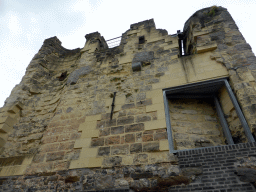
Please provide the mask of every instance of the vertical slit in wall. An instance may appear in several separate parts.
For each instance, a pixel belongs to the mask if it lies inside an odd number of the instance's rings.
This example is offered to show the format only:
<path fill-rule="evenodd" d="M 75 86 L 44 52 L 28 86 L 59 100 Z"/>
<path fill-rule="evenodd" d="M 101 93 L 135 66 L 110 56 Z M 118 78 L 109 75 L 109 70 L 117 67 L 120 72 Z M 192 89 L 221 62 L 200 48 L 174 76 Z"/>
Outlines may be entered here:
<path fill-rule="evenodd" d="M 185 55 L 184 52 L 184 46 L 183 39 L 181 39 L 181 55 L 184 56 Z"/>

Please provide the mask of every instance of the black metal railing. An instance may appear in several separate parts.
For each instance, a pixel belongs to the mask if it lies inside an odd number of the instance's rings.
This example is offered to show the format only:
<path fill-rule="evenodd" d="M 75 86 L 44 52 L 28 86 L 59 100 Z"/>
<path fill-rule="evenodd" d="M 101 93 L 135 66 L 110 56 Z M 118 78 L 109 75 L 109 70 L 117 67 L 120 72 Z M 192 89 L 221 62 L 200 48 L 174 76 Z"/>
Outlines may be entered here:
<path fill-rule="evenodd" d="M 122 36 L 117 37 L 112 39 L 110 39 L 106 41 L 108 45 L 109 48 L 112 48 L 120 45 L 121 39 Z"/>

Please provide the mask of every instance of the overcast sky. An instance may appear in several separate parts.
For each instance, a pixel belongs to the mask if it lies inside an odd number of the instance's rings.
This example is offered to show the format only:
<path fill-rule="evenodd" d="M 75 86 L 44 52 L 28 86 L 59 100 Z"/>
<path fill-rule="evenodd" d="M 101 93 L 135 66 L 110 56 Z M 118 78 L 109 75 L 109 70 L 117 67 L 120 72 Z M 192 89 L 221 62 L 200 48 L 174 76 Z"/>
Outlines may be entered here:
<path fill-rule="evenodd" d="M 101 33 L 106 40 L 119 36 L 130 28 L 130 24 L 153 18 L 157 28 L 166 29 L 169 34 L 174 34 L 178 30 L 182 30 L 185 22 L 193 13 L 202 8 L 208 7 L 213 5 L 222 6 L 228 9 L 246 40 L 251 46 L 255 54 L 256 50 L 256 44 L 254 28 L 256 17 L 256 0 L 171 0 L 131 0 L 127 1 L 117 0 L 0 0 L 0 80 L 1 84 L 0 95 L 0 107 L 3 106 L 5 100 L 10 94 L 15 85 L 19 83 L 25 73 L 26 68 L 33 57 L 38 51 L 46 38 L 57 36 L 60 40 L 66 49 L 82 48 L 86 42 L 84 36 L 89 33 L 97 31 Z"/>

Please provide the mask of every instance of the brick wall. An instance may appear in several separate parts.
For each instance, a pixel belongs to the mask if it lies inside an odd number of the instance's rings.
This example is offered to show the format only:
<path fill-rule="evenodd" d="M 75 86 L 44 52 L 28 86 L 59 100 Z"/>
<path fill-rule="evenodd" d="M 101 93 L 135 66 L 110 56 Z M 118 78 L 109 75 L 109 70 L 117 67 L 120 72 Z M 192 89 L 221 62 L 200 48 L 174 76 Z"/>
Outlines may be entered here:
<path fill-rule="evenodd" d="M 181 151 L 177 153 L 179 164 L 181 169 L 192 168 L 202 168 L 202 175 L 198 176 L 198 178 L 188 186 L 181 186 L 171 187 L 169 191 L 174 192 L 196 191 L 221 192 L 232 191 L 245 192 L 256 191 L 250 183 L 241 182 L 236 174 L 235 174 L 237 170 L 236 167 L 237 158 L 243 157 L 256 156 L 256 143 L 245 143 L 247 144 L 242 144 L 223 146 L 214 147 L 199 149 L 195 149 L 187 151 Z"/>

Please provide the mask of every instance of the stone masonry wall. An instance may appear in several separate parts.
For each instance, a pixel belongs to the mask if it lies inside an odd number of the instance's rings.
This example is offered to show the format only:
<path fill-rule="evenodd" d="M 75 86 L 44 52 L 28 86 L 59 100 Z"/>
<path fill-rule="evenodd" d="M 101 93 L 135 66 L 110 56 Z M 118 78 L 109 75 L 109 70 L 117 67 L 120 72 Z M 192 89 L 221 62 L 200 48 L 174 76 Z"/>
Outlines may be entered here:
<path fill-rule="evenodd" d="M 174 141 L 176 145 L 177 150 L 190 149 L 201 147 L 205 147 L 221 145 L 225 145 L 225 139 L 217 114 L 216 110 L 214 107 L 213 99 L 170 99 L 169 104 L 171 124 L 174 136 Z"/>
<path fill-rule="evenodd" d="M 0 131 L 2 140 L 0 159 L 0 190 L 5 191 L 105 191 L 110 190 L 153 191 L 194 190 L 198 187 L 202 187 L 201 191 L 217 191 L 230 190 L 233 182 L 237 182 L 237 187 L 244 191 L 253 191 L 250 183 L 256 181 L 243 179 L 248 176 L 246 169 L 238 169 L 237 174 L 242 177 L 241 182 L 237 179 L 233 162 L 244 167 L 248 164 L 242 164 L 243 158 L 249 165 L 249 174 L 254 175 L 254 167 L 249 155 L 254 154 L 255 150 L 254 143 L 180 151 L 176 154 L 170 154 L 164 107 L 163 89 L 219 78 L 228 78 L 253 133 L 255 132 L 255 73 L 256 59 L 249 46 L 245 41 L 227 10 L 221 7 L 211 7 L 196 12 L 185 24 L 183 35 L 187 56 L 179 56 L 179 35 L 168 35 L 166 30 L 156 29 L 153 19 L 131 25 L 129 30 L 122 34 L 120 46 L 109 49 L 104 38 L 97 32 L 86 35 L 86 43 L 82 49 L 68 50 L 62 47 L 60 41 L 55 37 L 46 40 L 29 65 L 21 83 L 14 88 L 1 111 Z M 193 120 L 172 121 L 178 125 L 190 124 L 184 128 L 174 130 L 178 149 L 191 148 L 199 146 L 224 145 L 224 140 L 216 114 L 209 102 L 198 103 L 198 102 L 171 100 L 170 107 L 181 113 L 171 114 L 171 118 L 181 117 Z M 233 137 L 239 137 L 237 143 L 246 142 L 231 105 L 225 105 L 225 93 L 220 93 L 221 102 L 227 117 Z M 181 146 L 177 139 L 181 134 L 195 143 Z M 199 118 L 195 125 L 206 124 L 200 127 L 193 127 L 194 118 Z M 215 163 L 219 166 L 213 170 L 208 167 Z M 5 114 L 15 116 L 14 120 L 6 118 Z M 210 114 L 198 115 L 202 109 Z M 17 119 L 14 113 L 12 107 L 17 107 Z M 191 132 L 188 136 L 180 130 Z M 187 111 L 198 114 L 190 116 Z M 138 40 L 144 36 L 144 43 Z M 181 107 L 174 107 L 176 101 Z M 8 123 L 8 131 L 3 130 Z M 218 184 L 215 188 L 206 188 Z M 212 175 L 213 179 L 206 180 Z M 224 171 L 218 172 L 221 167 Z M 238 161 L 233 157 L 239 157 Z M 220 181 L 217 177 L 225 181 Z"/>

